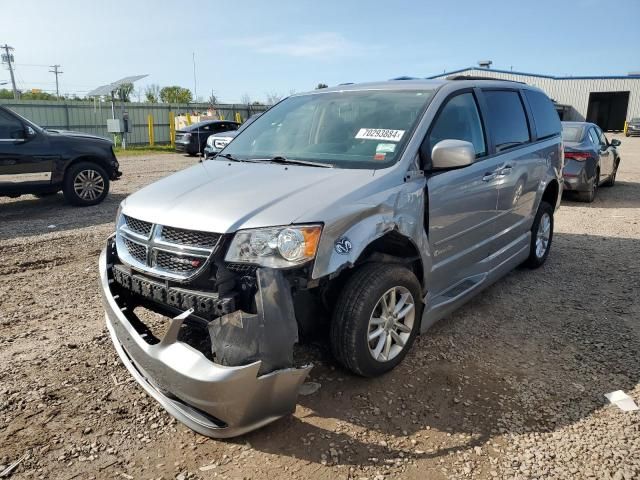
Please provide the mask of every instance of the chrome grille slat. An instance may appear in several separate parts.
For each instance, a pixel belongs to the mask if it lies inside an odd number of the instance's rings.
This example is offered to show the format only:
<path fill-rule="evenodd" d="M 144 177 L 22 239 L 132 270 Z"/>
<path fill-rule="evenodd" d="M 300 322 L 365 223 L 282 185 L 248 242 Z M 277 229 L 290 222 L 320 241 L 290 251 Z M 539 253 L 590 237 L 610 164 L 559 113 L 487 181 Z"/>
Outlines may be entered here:
<path fill-rule="evenodd" d="M 173 227 L 162 226 L 161 239 L 166 242 L 180 244 L 194 247 L 205 248 L 214 248 L 222 235 L 221 234 L 182 229 Z"/>
<path fill-rule="evenodd" d="M 142 235 L 148 238 L 150 235 L 154 224 L 147 222 L 143 221 L 124 215 L 125 223 L 128 229 L 135 233 Z"/>
<path fill-rule="evenodd" d="M 188 280 L 196 275 L 208 264 L 209 260 L 218 247 L 223 235 L 216 233 L 199 231 L 159 225 L 133 218 L 123 214 L 118 220 L 116 235 L 116 245 L 120 259 L 131 267 L 149 273 L 157 277 L 182 281 Z"/>
<path fill-rule="evenodd" d="M 147 247 L 139 243 L 133 241 L 125 237 L 124 242 L 128 250 L 132 257 L 141 262 L 147 262 Z"/>

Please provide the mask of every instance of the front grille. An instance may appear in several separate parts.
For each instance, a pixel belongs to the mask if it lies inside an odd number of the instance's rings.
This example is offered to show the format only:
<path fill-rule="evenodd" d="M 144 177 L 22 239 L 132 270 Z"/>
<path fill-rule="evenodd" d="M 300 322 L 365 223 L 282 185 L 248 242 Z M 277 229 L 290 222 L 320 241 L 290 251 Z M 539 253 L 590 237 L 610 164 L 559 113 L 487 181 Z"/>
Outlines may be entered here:
<path fill-rule="evenodd" d="M 174 273 L 189 275 L 198 270 L 205 261 L 205 259 L 199 257 L 183 256 L 159 250 L 156 255 L 155 266 L 163 270 Z"/>
<path fill-rule="evenodd" d="M 209 257 L 213 255 L 219 247 L 223 236 L 217 233 L 198 231 L 160 225 L 136 219 L 123 214 L 119 220 L 116 235 L 116 244 L 121 260 L 133 268 L 163 277 L 178 280 L 186 280 L 194 276 L 203 269 Z"/>
<path fill-rule="evenodd" d="M 146 237 L 150 235 L 152 228 L 152 223 L 147 222 L 140 220 L 124 215 L 124 218 L 127 228 L 133 232 L 137 233 Z"/>
<path fill-rule="evenodd" d="M 138 261 L 142 263 L 146 263 L 147 259 L 147 249 L 144 245 L 137 243 L 125 238 L 124 241 L 129 254 Z"/>
<path fill-rule="evenodd" d="M 213 233 L 182 229 L 164 226 L 161 235 L 162 240 L 183 245 L 202 248 L 211 248 L 215 247 L 221 236 L 217 233 Z"/>

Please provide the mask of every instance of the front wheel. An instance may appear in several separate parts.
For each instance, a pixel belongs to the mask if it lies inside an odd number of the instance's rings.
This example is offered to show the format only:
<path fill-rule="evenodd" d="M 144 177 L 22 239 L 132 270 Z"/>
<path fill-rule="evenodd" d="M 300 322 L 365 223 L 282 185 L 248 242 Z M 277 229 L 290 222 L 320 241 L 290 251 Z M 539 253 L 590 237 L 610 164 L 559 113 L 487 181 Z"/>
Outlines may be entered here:
<path fill-rule="evenodd" d="M 554 213 L 554 209 L 549 203 L 542 201 L 536 214 L 531 230 L 530 254 L 528 258 L 525 262 L 526 266 L 533 269 L 540 267 L 544 264 L 549 254 L 553 237 Z"/>
<path fill-rule="evenodd" d="M 66 200 L 70 203 L 77 206 L 89 206 L 98 204 L 105 198 L 109 190 L 109 178 L 104 169 L 100 166 L 91 162 L 80 162 L 70 167 L 65 176 L 64 181 L 63 192 Z"/>
<path fill-rule="evenodd" d="M 361 266 L 346 283 L 335 306 L 331 328 L 331 339 L 332 349 L 337 360 L 354 373 L 367 377 L 373 377 L 388 372 L 400 363 L 410 348 L 418 332 L 421 318 L 421 287 L 414 273 L 402 265 L 370 263 Z"/>

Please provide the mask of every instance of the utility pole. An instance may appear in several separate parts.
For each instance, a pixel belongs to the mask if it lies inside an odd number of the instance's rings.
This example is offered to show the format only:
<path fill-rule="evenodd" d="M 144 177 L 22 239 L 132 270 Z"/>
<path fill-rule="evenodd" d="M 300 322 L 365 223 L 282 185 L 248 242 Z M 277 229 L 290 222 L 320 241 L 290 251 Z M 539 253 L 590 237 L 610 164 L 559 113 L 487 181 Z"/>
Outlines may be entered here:
<path fill-rule="evenodd" d="M 5 51 L 5 55 L 3 55 L 3 59 L 8 65 L 9 70 L 13 89 L 14 98 L 15 100 L 19 99 L 19 94 L 16 86 L 14 74 L 12 66 L 13 55 L 9 53 L 15 49 L 6 44 L 0 46 Z"/>
<path fill-rule="evenodd" d="M 192 52 L 193 67 L 194 87 L 194 102 L 197 101 L 197 91 L 196 72 L 196 67 L 195 56 L 195 52 Z"/>
<path fill-rule="evenodd" d="M 60 99 L 59 92 L 59 87 L 58 76 L 64 72 L 60 71 L 59 72 L 60 65 L 54 65 L 49 67 L 54 69 L 49 71 L 50 73 L 54 73 L 56 78 L 56 96 L 58 100 Z"/>

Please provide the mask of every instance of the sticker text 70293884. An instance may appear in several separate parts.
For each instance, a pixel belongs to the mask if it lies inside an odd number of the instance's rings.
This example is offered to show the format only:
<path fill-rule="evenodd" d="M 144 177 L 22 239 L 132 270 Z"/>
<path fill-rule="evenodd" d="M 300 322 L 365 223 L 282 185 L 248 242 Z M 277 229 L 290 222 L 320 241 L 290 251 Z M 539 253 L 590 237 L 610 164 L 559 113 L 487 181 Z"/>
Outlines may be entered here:
<path fill-rule="evenodd" d="M 405 131 L 403 130 L 379 129 L 361 128 L 354 138 L 359 139 L 384 140 L 388 141 L 399 142 L 401 139 Z"/>

